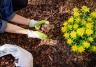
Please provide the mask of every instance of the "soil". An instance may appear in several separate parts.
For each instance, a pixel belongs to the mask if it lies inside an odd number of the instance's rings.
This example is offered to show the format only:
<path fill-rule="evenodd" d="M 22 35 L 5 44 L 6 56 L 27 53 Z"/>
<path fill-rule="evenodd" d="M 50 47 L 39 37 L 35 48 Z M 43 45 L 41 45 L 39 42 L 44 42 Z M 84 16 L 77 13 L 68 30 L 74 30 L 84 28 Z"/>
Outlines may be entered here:
<path fill-rule="evenodd" d="M 15 44 L 22 47 L 23 48 L 27 50 L 32 53 L 32 54 L 34 58 L 34 67 L 96 67 L 96 55 L 93 53 L 85 52 L 87 53 L 79 54 L 73 53 L 65 42 L 63 36 L 62 38 L 62 34 L 60 30 L 61 27 L 63 22 L 68 19 L 68 18 L 72 13 L 72 8 L 76 7 L 80 7 L 79 8 L 84 5 L 86 5 L 91 8 L 91 10 L 95 9 L 96 7 L 96 1 L 94 0 L 64 0 L 64 1 L 62 0 L 54 2 L 52 5 L 45 5 L 47 4 L 41 5 L 36 5 L 38 6 L 30 5 L 29 5 L 25 8 L 19 11 L 17 11 L 17 13 L 23 16 L 28 18 L 33 19 L 39 20 L 46 19 L 50 21 L 50 25 L 47 27 L 51 27 L 46 31 L 45 29 L 47 29 L 44 25 L 44 28 L 41 28 L 41 31 L 45 32 L 49 37 L 49 39 L 47 40 L 42 41 L 42 40 L 30 38 L 29 40 L 26 35 L 11 34 L 9 33 L 0 34 L 0 44 L 2 45 L 7 43 L 8 44 Z M 15 67 L 14 64 L 14 57 L 10 56 L 12 55 L 6 55 L 8 56 L 1 57 L 0 60 L 0 67 Z M 25 26 L 19 25 L 22 27 L 27 28 L 29 27 Z"/>

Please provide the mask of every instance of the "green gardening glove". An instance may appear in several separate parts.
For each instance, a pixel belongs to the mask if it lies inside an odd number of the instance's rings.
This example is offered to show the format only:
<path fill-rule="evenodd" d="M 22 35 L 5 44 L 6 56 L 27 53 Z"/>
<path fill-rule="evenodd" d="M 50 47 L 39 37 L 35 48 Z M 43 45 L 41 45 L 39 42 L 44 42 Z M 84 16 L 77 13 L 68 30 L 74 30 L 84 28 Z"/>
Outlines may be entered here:
<path fill-rule="evenodd" d="M 30 20 L 29 25 L 29 27 L 35 27 L 36 30 L 40 29 L 41 25 L 45 24 L 49 24 L 49 21 L 45 20 L 38 21 L 34 20 Z"/>
<path fill-rule="evenodd" d="M 47 35 L 41 32 L 37 31 L 28 31 L 28 35 L 27 33 L 29 39 L 30 38 L 37 38 L 43 40 L 44 40 L 48 39 Z"/>

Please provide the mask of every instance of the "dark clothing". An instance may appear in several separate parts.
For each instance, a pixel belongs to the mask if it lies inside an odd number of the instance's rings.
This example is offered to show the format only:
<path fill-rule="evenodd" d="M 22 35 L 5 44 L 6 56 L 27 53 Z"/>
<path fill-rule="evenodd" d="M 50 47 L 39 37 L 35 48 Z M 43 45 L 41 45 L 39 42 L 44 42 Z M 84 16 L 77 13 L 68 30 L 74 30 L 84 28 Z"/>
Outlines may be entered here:
<path fill-rule="evenodd" d="M 28 0 L 12 0 L 13 8 L 14 12 L 15 11 L 19 10 L 27 6 L 28 2 Z"/>
<path fill-rule="evenodd" d="M 15 14 L 14 11 L 21 9 L 27 6 L 28 0 L 0 0 L 0 33 L 3 33 L 4 32 L 7 25 L 6 24 L 7 22 L 5 22 L 5 21 L 10 21 L 14 17 Z M 6 20 L 4 21 L 4 20 Z"/>

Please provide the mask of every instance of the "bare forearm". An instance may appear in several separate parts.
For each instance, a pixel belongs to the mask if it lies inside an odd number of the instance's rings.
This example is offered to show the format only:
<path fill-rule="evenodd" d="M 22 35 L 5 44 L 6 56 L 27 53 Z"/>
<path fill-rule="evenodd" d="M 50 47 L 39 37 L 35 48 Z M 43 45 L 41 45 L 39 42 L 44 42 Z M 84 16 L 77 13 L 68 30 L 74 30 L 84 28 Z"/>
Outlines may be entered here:
<path fill-rule="evenodd" d="M 30 20 L 21 16 L 17 14 L 9 21 L 19 24 L 28 25 Z"/>
<path fill-rule="evenodd" d="M 30 38 L 36 38 L 43 39 L 41 40 L 47 39 L 47 35 L 43 33 L 38 31 L 34 31 L 26 29 L 23 28 L 13 24 L 7 23 L 7 28 L 6 26 L 5 32 L 13 33 L 20 34 L 25 34 Z"/>
<path fill-rule="evenodd" d="M 7 28 L 6 26 L 5 32 L 13 33 L 22 34 L 27 34 L 27 32 L 28 30 L 18 26 L 10 23 L 7 23 Z"/>

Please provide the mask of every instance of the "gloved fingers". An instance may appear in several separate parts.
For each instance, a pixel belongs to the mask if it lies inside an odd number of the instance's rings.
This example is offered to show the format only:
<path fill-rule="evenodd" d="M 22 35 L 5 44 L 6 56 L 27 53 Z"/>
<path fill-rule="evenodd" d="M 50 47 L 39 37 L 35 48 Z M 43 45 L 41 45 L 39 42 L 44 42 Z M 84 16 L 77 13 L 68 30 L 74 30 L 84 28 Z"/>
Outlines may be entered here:
<path fill-rule="evenodd" d="M 41 26 L 37 25 L 39 26 L 35 26 L 35 29 L 38 30 L 39 30 Z"/>
<path fill-rule="evenodd" d="M 38 22 L 41 24 L 45 23 L 43 24 L 49 24 L 49 21 L 45 20 L 42 20 Z"/>
<path fill-rule="evenodd" d="M 43 40 L 47 39 L 49 37 L 47 35 L 41 32 L 37 31 L 29 31 L 28 33 L 28 37 L 31 38 L 37 38 Z"/>
<path fill-rule="evenodd" d="M 44 40 L 48 38 L 49 37 L 45 34 L 41 32 L 37 31 L 35 31 L 35 35 L 36 33 L 38 35 L 37 39 L 38 38 L 42 40 Z"/>
<path fill-rule="evenodd" d="M 50 22 L 46 20 L 42 20 L 40 21 L 36 21 L 39 23 L 35 25 L 35 29 L 38 30 L 40 29 L 41 25 L 45 25 L 44 24 L 48 25 L 49 23 Z"/>

